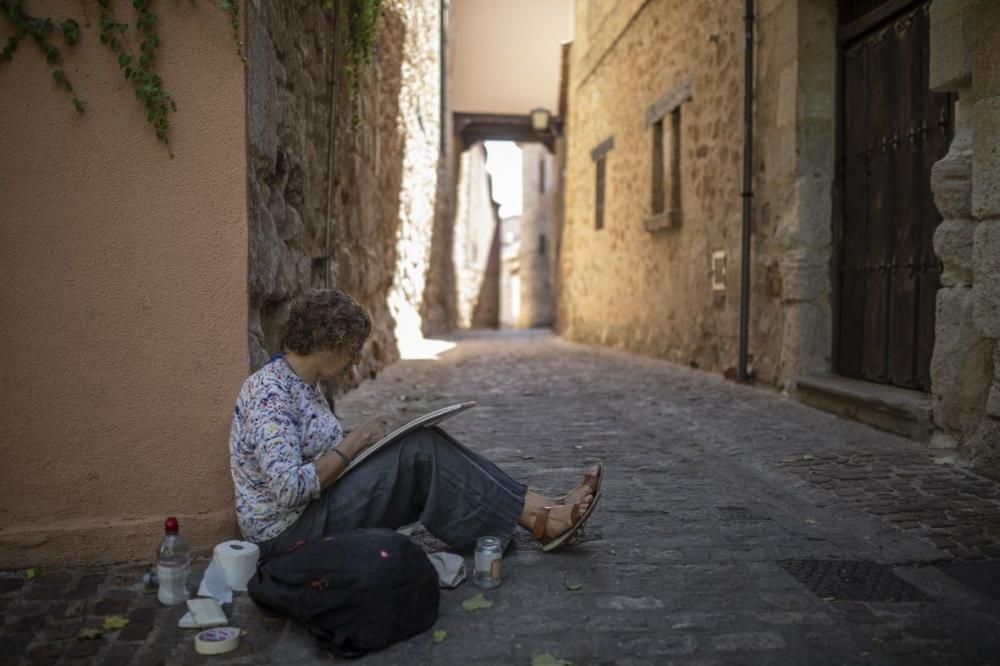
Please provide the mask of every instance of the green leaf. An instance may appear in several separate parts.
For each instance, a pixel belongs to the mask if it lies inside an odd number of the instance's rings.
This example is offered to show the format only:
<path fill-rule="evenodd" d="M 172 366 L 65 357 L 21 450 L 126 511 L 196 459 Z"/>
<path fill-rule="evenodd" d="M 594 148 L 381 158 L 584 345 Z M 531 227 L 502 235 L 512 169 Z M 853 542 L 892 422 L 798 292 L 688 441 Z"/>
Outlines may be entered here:
<path fill-rule="evenodd" d="M 130 623 L 130 620 L 122 616 L 115 615 L 106 618 L 103 622 L 103 629 L 106 631 L 112 631 L 120 629 L 126 626 Z"/>
<path fill-rule="evenodd" d="M 572 666 L 572 662 L 570 661 L 557 658 L 549 654 L 545 653 L 546 654 L 536 655 L 532 657 L 532 666 Z"/>
<path fill-rule="evenodd" d="M 464 601 L 461 606 L 468 611 L 477 611 L 481 609 L 487 609 L 493 606 L 494 602 L 487 600 L 481 592 L 473 597 Z"/>
<path fill-rule="evenodd" d="M 434 630 L 432 637 L 434 643 L 440 643 L 444 641 L 447 637 L 447 631 L 441 630 Z"/>
<path fill-rule="evenodd" d="M 73 19 L 67 19 L 60 24 L 60 28 L 63 33 L 64 37 L 69 45 L 74 45 L 79 41 L 80 33 L 79 24 Z"/>
<path fill-rule="evenodd" d="M 94 640 L 101 637 L 105 631 L 99 628 L 83 628 L 77 634 L 78 640 Z"/>
<path fill-rule="evenodd" d="M 83 100 L 78 96 L 74 96 L 72 102 L 78 113 L 83 114 L 85 110 L 85 104 Z"/>
<path fill-rule="evenodd" d="M 129 54 L 125 53 L 120 53 L 118 57 L 118 63 L 121 68 L 126 68 L 131 64 L 132 58 Z"/>
<path fill-rule="evenodd" d="M 38 577 L 40 571 L 36 568 L 30 568 L 24 571 L 24 575 L 27 580 L 32 580 Z"/>

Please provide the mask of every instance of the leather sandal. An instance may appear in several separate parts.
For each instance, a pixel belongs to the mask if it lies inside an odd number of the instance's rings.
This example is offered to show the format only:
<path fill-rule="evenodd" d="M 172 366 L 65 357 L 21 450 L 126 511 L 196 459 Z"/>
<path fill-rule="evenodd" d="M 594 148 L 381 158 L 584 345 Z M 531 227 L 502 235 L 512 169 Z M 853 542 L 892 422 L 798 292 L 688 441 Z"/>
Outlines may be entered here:
<path fill-rule="evenodd" d="M 595 464 L 598 468 L 596 474 L 590 473 L 585 474 L 581 485 L 585 485 L 590 487 L 595 497 L 600 491 L 604 470 L 603 465 L 600 461 Z M 554 505 L 561 506 L 566 504 L 566 495 L 554 500 Z"/>
<path fill-rule="evenodd" d="M 587 509 L 581 513 L 579 502 L 573 503 L 570 518 L 571 525 L 563 533 L 547 541 L 543 541 L 545 534 L 545 527 L 553 506 L 546 506 L 539 509 L 536 515 L 532 531 L 532 536 L 543 544 L 543 552 L 549 552 L 563 545 L 573 545 L 579 542 L 585 522 L 596 507 L 601 495 L 599 493 L 594 495 Z"/>

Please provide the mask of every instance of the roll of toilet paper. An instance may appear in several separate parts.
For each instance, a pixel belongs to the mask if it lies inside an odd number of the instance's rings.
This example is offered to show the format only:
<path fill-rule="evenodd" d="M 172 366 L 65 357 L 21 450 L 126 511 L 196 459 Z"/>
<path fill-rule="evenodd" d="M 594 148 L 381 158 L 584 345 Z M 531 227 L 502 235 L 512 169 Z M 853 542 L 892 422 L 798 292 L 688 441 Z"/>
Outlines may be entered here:
<path fill-rule="evenodd" d="M 228 586 L 235 591 L 246 591 L 248 582 L 255 572 L 259 556 L 259 549 L 257 545 L 244 541 L 232 540 L 218 544 L 214 550 L 214 557 L 222 569 Z"/>

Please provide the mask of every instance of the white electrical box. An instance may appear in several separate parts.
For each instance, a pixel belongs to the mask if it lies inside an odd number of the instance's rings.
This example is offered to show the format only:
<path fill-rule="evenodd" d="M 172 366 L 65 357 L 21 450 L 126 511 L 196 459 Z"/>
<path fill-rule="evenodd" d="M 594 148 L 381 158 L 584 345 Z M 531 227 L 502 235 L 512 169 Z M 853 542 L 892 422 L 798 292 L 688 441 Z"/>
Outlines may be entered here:
<path fill-rule="evenodd" d="M 726 276 L 727 260 L 725 251 L 714 251 L 711 256 L 711 278 L 712 290 L 717 292 L 726 291 Z"/>

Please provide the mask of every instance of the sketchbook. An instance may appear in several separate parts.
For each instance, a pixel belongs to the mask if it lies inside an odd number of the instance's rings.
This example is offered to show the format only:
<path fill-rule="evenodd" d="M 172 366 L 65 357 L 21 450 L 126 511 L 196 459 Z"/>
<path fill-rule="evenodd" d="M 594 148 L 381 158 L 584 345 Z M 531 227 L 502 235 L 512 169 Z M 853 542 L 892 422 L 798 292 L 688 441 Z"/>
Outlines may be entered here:
<path fill-rule="evenodd" d="M 366 459 L 385 446 L 396 440 L 400 437 L 422 427 L 430 427 L 438 424 L 476 405 L 477 401 L 468 401 L 451 405 L 425 414 L 412 420 L 404 425 L 393 430 L 373 445 L 365 449 L 354 459 L 343 473 L 342 476 L 358 466 Z"/>

